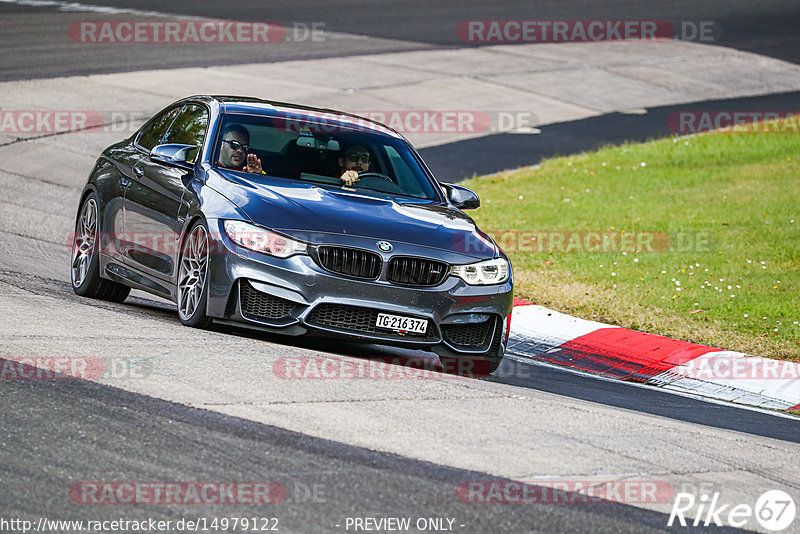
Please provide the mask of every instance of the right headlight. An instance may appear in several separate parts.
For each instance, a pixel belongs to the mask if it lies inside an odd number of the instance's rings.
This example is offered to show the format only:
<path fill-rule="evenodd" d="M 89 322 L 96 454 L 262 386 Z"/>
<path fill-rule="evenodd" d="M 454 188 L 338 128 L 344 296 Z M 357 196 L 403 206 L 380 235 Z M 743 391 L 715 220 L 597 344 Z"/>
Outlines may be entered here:
<path fill-rule="evenodd" d="M 502 258 L 493 259 L 464 265 L 457 265 L 452 267 L 451 274 L 457 276 L 470 285 L 487 285 L 503 283 L 508 280 L 510 272 L 510 264 L 506 259 Z"/>
<path fill-rule="evenodd" d="M 307 250 L 306 244 L 257 226 L 239 220 L 224 220 L 224 226 L 225 232 L 232 241 L 238 245 L 254 251 L 267 254 L 281 258 L 286 258 L 295 254 L 305 254 Z"/>

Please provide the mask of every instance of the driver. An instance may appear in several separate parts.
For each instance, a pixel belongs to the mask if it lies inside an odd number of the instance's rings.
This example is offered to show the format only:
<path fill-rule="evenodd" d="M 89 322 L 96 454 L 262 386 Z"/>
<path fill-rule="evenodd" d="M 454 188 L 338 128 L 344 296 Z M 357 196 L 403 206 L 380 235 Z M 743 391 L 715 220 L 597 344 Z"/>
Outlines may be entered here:
<path fill-rule="evenodd" d="M 223 129 L 218 166 L 223 168 L 252 173 L 261 174 L 265 174 L 262 169 L 260 159 L 254 154 L 248 153 L 251 147 L 249 145 L 250 135 L 248 130 L 240 124 L 233 123 L 228 125 Z"/>
<path fill-rule="evenodd" d="M 367 148 L 360 144 L 353 144 L 345 148 L 338 159 L 340 170 L 340 176 L 345 185 L 350 186 L 354 185 L 359 179 L 359 173 L 364 173 L 368 171 L 370 166 L 371 158 L 370 154 Z"/>

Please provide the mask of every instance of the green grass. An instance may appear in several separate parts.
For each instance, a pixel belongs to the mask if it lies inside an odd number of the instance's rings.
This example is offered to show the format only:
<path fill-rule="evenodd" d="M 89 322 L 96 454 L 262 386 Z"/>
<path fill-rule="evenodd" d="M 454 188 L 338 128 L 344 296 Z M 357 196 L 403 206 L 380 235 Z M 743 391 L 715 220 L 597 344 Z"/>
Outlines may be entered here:
<path fill-rule="evenodd" d="M 800 134 L 755 133 L 742 134 L 716 133 L 605 148 L 591 153 L 545 160 L 540 166 L 476 178 L 465 184 L 480 194 L 483 206 L 472 214 L 481 227 L 494 236 L 513 260 L 517 296 L 578 316 L 752 354 L 800 361 L 800 158 Z M 614 237 L 635 236 L 629 247 L 615 252 L 591 252 L 575 241 L 569 252 L 564 251 L 570 237 L 584 239 L 588 232 L 608 232 Z M 536 231 L 563 231 L 567 241 L 560 247 L 552 240 L 529 241 Z M 654 251 L 647 253 L 648 238 Z"/>

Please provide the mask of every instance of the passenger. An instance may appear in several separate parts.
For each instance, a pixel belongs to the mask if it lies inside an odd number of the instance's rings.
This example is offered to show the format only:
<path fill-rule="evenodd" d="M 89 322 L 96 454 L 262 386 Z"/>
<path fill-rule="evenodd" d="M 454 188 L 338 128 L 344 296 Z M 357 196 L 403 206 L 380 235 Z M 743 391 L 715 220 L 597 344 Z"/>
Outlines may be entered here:
<path fill-rule="evenodd" d="M 371 157 L 367 148 L 360 144 L 355 144 L 347 146 L 338 159 L 340 170 L 340 177 L 346 186 L 353 186 L 359 179 L 359 173 L 363 173 L 368 172 L 370 165 Z"/>
<path fill-rule="evenodd" d="M 254 154 L 249 153 L 250 147 L 249 145 L 250 135 L 248 130 L 240 124 L 228 124 L 223 130 L 220 151 L 220 156 L 217 165 L 223 168 L 258 174 L 265 174 L 262 168 L 260 159 Z"/>

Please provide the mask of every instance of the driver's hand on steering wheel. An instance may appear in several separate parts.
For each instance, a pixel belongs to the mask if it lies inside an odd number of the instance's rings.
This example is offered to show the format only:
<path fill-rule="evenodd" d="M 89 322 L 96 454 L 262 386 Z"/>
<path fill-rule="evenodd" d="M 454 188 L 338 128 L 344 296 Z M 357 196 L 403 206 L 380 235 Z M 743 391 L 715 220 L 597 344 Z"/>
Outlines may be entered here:
<path fill-rule="evenodd" d="M 348 186 L 352 186 L 359 180 L 359 176 L 357 171 L 351 170 L 347 170 L 342 174 L 341 178 L 344 183 Z"/>

